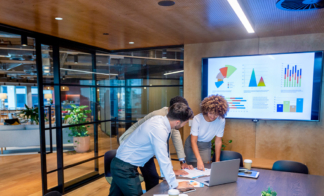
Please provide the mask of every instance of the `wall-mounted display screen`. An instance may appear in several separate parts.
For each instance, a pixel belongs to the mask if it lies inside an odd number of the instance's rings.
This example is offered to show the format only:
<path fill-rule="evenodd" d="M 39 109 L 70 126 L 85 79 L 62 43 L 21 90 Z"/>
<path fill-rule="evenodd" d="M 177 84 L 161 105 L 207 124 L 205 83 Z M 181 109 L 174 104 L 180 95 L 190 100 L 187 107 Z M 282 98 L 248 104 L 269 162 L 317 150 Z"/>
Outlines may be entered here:
<path fill-rule="evenodd" d="M 294 120 L 319 120 L 322 68 L 322 52 L 305 52 L 303 53 L 275 54 L 246 56 L 226 57 L 203 58 L 202 75 L 202 99 L 207 96 L 216 94 L 223 95 L 228 102 L 230 109 L 226 118 L 259 119 Z"/>

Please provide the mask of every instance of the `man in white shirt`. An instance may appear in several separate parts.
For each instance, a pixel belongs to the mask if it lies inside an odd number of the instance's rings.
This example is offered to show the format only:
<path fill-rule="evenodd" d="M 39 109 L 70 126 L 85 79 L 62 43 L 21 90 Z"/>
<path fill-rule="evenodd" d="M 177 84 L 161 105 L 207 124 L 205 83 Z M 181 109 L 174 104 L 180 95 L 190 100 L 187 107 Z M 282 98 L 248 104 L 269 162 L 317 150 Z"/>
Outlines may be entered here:
<path fill-rule="evenodd" d="M 187 183 L 178 183 L 176 180 L 171 161 L 170 161 L 167 143 L 171 134 L 171 129 L 178 129 L 184 126 L 193 116 L 192 110 L 185 103 L 175 103 L 170 108 L 167 116 L 156 116 L 151 118 L 138 127 L 121 145 L 118 149 L 116 156 L 111 163 L 111 172 L 113 180 L 112 181 L 109 196 L 131 196 L 142 195 L 141 185 L 137 168 L 142 167 L 154 156 L 156 157 L 170 189 L 192 187 Z"/>
<path fill-rule="evenodd" d="M 159 176 L 156 170 L 156 167 L 154 161 L 154 157 L 153 157 L 142 167 L 140 167 L 141 172 L 144 178 L 145 186 L 147 191 L 149 190 L 155 186 L 159 183 Z M 193 169 L 193 167 L 185 162 L 185 158 L 186 156 L 184 152 L 183 144 L 179 130 L 173 129 L 171 131 L 171 138 L 172 140 L 177 153 L 178 158 L 180 162 L 182 170 L 183 169 Z M 160 109 L 150 113 L 133 125 L 119 138 L 120 144 L 122 144 L 138 127 L 146 121 L 155 116 L 159 115 L 163 116 L 167 116 L 169 108 L 170 107 L 164 107 Z M 184 98 L 180 96 L 175 96 L 177 97 L 173 97 L 170 101 L 170 106 L 171 106 L 175 103 L 183 103 L 187 105 L 188 105 L 188 103 L 185 98 Z M 185 175 L 186 173 L 185 171 L 181 170 L 176 170 L 178 171 L 173 171 L 178 175 Z"/>

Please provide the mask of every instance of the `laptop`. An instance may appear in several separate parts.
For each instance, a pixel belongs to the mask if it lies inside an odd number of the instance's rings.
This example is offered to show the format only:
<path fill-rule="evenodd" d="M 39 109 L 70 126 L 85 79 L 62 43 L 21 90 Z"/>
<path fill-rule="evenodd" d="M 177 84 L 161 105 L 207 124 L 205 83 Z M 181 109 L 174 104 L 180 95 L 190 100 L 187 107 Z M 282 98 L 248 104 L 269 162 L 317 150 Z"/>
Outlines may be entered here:
<path fill-rule="evenodd" d="M 213 186 L 229 183 L 236 182 L 238 177 L 238 172 L 240 163 L 240 159 L 236 159 L 232 160 L 217 162 L 213 162 L 211 166 L 211 172 L 210 176 L 196 179 L 196 181 L 200 182 L 210 187 Z"/>

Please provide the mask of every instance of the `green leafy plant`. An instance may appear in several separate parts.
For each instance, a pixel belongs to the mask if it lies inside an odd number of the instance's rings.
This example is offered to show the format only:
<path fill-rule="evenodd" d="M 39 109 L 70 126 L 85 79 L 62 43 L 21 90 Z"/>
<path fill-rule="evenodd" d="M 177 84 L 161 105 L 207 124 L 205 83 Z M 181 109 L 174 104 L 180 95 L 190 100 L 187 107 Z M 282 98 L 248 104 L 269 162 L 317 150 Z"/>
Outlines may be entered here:
<path fill-rule="evenodd" d="M 34 107 L 29 108 L 25 103 L 25 109 L 20 112 L 20 114 L 23 114 L 23 116 L 25 119 L 29 119 L 31 120 L 31 124 L 33 124 L 35 122 L 38 126 L 39 122 L 38 107 L 32 108 Z"/>
<path fill-rule="evenodd" d="M 71 108 L 64 110 L 69 112 L 69 114 L 65 116 L 64 120 L 67 120 L 68 124 L 72 125 L 77 124 L 81 124 L 88 123 L 87 118 L 87 114 L 91 113 L 91 110 L 85 110 L 88 106 L 83 105 L 81 106 L 77 106 L 73 104 L 71 104 Z M 70 127 L 69 126 L 69 130 L 72 132 L 68 135 L 70 136 L 79 137 L 84 137 L 89 136 L 87 129 L 87 128 L 91 126 L 81 125 L 80 126 Z"/>
<path fill-rule="evenodd" d="M 262 196 L 277 196 L 277 193 L 274 191 L 269 187 L 268 188 L 268 189 L 264 191 L 262 191 Z"/>
<path fill-rule="evenodd" d="M 215 153 L 215 140 L 216 136 L 211 142 L 212 143 L 211 148 L 211 155 L 212 157 Z M 232 140 L 228 140 L 227 142 L 224 142 L 222 138 L 222 146 L 221 150 L 224 150 L 228 144 L 232 143 Z"/>

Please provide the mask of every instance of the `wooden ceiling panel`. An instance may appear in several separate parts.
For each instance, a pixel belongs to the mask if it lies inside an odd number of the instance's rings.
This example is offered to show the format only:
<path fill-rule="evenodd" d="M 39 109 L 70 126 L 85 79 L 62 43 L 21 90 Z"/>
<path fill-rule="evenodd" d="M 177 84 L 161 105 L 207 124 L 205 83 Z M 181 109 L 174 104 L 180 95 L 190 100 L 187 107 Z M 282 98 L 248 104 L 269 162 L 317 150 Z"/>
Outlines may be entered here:
<path fill-rule="evenodd" d="M 226 0 L 174 0 L 176 5 L 169 7 L 162 7 L 158 5 L 158 0 L 97 0 L 93 1 L 85 0 L 12 0 L 8 1 L 2 0 L 0 10 L 0 23 L 51 35 L 111 50 L 186 44 L 192 43 L 207 42 L 248 38 L 324 32 L 324 10 L 294 12 L 277 9 L 275 5 L 276 0 L 240 0 L 241 5 L 252 23 L 256 33 L 248 34 L 238 18 Z M 57 21 L 54 17 L 62 17 L 63 21 Z M 136 43 L 130 46 L 130 40 Z M 104 36 L 103 33 L 110 33 Z"/>

